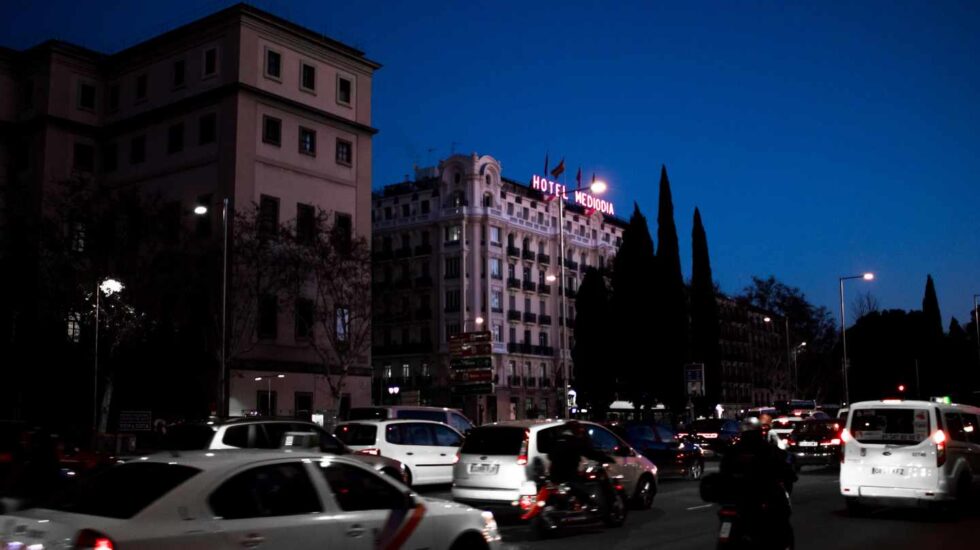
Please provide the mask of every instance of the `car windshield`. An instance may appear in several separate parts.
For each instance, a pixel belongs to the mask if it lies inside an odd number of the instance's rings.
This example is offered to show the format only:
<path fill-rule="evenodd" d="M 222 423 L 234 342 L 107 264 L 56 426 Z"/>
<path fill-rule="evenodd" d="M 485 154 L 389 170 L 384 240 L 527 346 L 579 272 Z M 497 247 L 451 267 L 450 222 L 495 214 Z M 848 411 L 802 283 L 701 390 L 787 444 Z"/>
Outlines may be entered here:
<path fill-rule="evenodd" d="M 196 450 L 204 450 L 209 448 L 216 429 L 211 426 L 203 424 L 179 424 L 168 427 L 164 441 L 164 448 L 168 450 L 177 450 L 181 451 Z"/>
<path fill-rule="evenodd" d="M 347 420 L 384 420 L 388 418 L 387 411 L 386 409 L 377 407 L 363 407 L 361 408 L 352 408 L 347 415 Z"/>
<path fill-rule="evenodd" d="M 519 454 L 525 440 L 526 432 L 525 428 L 500 426 L 490 427 L 477 427 L 467 435 L 460 450 L 460 454 L 500 455 L 515 456 Z"/>
<path fill-rule="evenodd" d="M 928 409 L 896 408 L 882 408 L 878 409 L 856 409 L 851 412 L 850 431 L 854 439 L 862 443 L 870 443 L 900 445 L 914 445 L 928 438 L 930 431 L 930 417 Z"/>
<path fill-rule="evenodd" d="M 375 445 L 377 436 L 377 425 L 352 423 L 339 426 L 335 429 L 335 436 L 347 445 L 358 446 Z"/>
<path fill-rule="evenodd" d="M 80 514 L 121 519 L 131 518 L 157 500 L 200 472 L 201 470 L 189 466 L 149 462 L 138 462 L 118 465 L 93 476 L 81 479 L 65 488 L 51 498 L 42 508 Z"/>

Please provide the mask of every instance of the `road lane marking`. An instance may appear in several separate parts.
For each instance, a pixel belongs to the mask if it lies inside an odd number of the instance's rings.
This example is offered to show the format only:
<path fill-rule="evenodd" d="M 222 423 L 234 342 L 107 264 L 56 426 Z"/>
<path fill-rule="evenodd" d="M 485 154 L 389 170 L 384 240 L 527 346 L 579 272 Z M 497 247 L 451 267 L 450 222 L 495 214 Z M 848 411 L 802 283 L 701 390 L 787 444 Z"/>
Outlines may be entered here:
<path fill-rule="evenodd" d="M 711 504 L 704 504 L 706 505 L 701 505 L 687 508 L 688 511 L 692 511 L 697 510 L 709 508 L 713 505 Z"/>

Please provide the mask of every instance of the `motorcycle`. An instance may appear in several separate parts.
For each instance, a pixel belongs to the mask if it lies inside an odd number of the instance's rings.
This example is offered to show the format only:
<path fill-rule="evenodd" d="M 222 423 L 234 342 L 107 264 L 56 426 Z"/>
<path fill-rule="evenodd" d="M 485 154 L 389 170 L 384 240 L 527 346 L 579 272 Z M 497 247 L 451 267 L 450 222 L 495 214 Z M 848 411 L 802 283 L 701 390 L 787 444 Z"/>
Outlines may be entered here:
<path fill-rule="evenodd" d="M 751 549 L 793 550 L 795 541 L 792 528 L 789 521 L 790 504 L 789 495 L 784 488 L 780 487 L 768 498 L 760 499 L 750 499 L 740 498 L 747 493 L 735 487 L 732 481 L 718 474 L 711 474 L 703 478 L 700 488 L 701 496 L 704 501 L 719 504 L 720 508 L 718 514 L 720 522 L 717 547 L 720 550 Z"/>
<path fill-rule="evenodd" d="M 592 493 L 587 496 L 575 491 L 566 483 L 556 483 L 548 479 L 544 472 L 543 463 L 538 462 L 535 466 L 538 491 L 533 502 L 520 519 L 530 522 L 538 535 L 543 538 L 547 538 L 570 526 L 594 523 L 601 523 L 608 527 L 620 527 L 625 521 L 628 509 L 624 486 L 619 481 L 611 478 L 602 464 L 592 463 L 581 473 L 583 484 L 593 488 Z"/>

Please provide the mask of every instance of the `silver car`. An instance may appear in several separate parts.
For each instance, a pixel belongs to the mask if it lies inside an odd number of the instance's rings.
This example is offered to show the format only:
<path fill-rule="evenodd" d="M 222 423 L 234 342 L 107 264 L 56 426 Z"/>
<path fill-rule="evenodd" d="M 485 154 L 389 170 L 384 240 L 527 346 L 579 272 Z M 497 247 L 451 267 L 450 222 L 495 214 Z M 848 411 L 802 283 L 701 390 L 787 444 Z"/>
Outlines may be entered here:
<path fill-rule="evenodd" d="M 610 474 L 621 482 L 637 507 L 650 508 L 657 490 L 657 467 L 604 426 L 590 422 L 555 420 L 525 420 L 500 422 L 475 428 L 466 435 L 453 471 L 452 495 L 455 500 L 485 507 L 506 506 L 518 506 L 525 510 L 532 505 L 537 489 L 531 466 L 539 458 L 547 467 L 550 445 L 567 422 L 577 422 L 586 430 L 594 447 L 613 457 L 616 463 L 609 465 Z"/>

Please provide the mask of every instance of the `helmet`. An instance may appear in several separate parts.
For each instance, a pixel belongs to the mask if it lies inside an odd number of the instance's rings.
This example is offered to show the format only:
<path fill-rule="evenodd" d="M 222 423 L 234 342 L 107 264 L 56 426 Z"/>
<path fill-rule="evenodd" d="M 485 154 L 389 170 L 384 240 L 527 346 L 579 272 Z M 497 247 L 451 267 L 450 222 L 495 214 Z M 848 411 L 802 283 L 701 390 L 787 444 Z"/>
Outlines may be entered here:
<path fill-rule="evenodd" d="M 763 428 L 761 421 L 756 417 L 748 417 L 743 419 L 740 426 L 740 432 L 746 432 L 760 430 Z"/>

